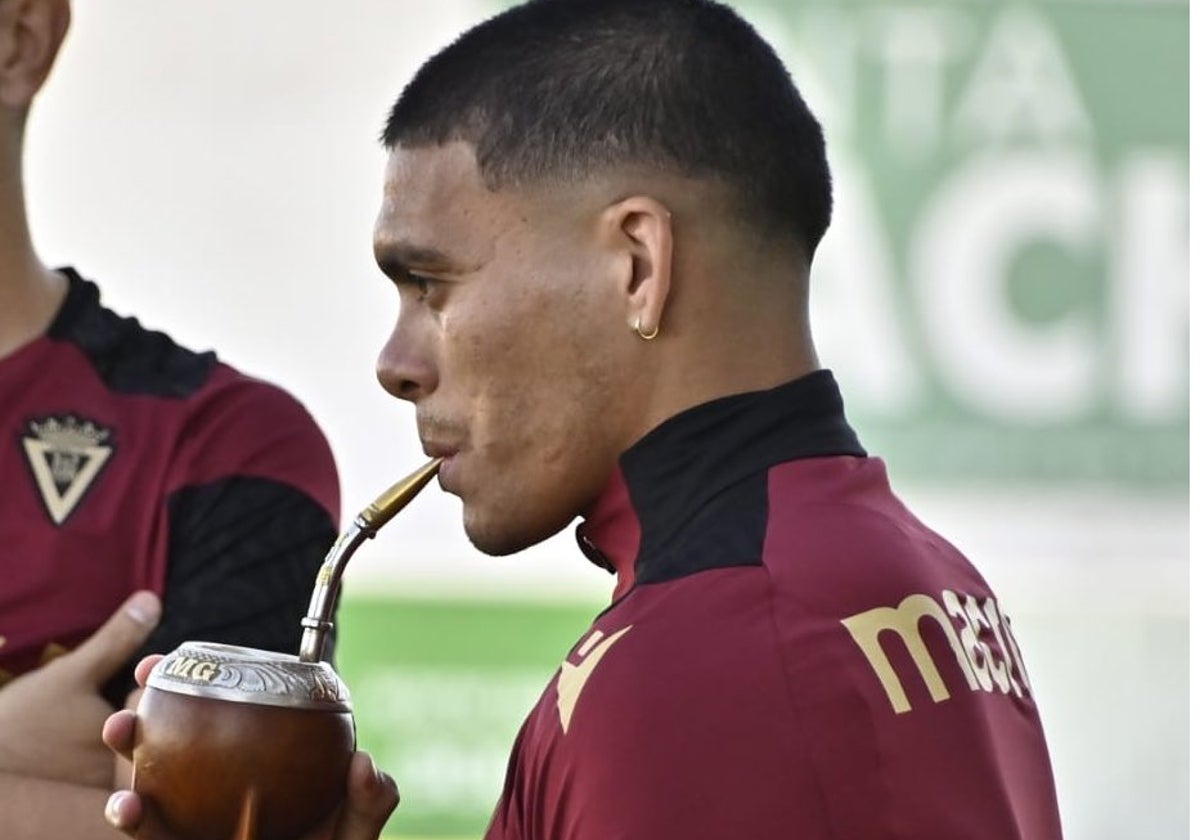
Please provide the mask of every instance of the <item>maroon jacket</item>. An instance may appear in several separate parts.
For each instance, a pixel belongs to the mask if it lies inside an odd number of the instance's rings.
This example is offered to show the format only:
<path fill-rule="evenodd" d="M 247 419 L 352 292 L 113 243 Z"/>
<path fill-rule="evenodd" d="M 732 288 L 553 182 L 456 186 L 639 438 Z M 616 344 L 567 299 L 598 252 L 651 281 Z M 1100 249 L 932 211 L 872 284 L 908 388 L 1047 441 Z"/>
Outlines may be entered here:
<path fill-rule="evenodd" d="M 319 563 L 336 536 L 339 496 L 334 461 L 324 437 L 301 404 L 280 389 L 237 372 L 208 353 L 196 353 L 101 306 L 97 288 L 66 268 L 70 291 L 47 333 L 0 361 L 0 675 L 0 683 L 81 642 L 134 590 L 148 587 L 164 596 L 164 617 L 143 652 L 164 652 L 191 638 L 294 652 Z M 109 699 L 119 703 L 133 686 L 131 666 L 109 685 Z"/>
<path fill-rule="evenodd" d="M 578 531 L 584 553 L 617 573 L 615 600 L 572 650 L 525 723 L 514 747 L 504 790 L 486 840 L 873 840 L 881 837 L 920 840 L 1052 840 L 1061 836 L 1050 762 L 1030 684 L 1009 624 L 988 584 L 958 551 L 919 522 L 891 493 L 882 461 L 866 457 L 845 419 L 833 376 L 823 371 L 772 390 L 722 399 L 685 412 L 659 427 L 625 454 L 606 491 Z"/>

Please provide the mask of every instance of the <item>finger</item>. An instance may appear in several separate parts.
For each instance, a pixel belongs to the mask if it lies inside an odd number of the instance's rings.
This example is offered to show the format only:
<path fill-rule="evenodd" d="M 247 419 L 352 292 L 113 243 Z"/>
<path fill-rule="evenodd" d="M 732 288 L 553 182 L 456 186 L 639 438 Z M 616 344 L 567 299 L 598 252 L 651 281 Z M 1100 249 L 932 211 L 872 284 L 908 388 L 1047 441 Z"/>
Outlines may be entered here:
<path fill-rule="evenodd" d="M 118 790 L 111 795 L 107 801 L 104 814 L 106 820 L 112 827 L 133 837 L 142 819 L 143 813 L 142 804 L 139 797 L 131 791 L 123 790 Z"/>
<path fill-rule="evenodd" d="M 114 755 L 113 762 L 113 787 L 118 788 L 127 788 L 131 789 L 133 785 L 133 765 L 131 761 L 119 755 Z"/>
<path fill-rule="evenodd" d="M 161 607 L 158 597 L 150 591 L 142 591 L 134 594 L 97 630 L 77 648 L 66 656 L 74 667 L 80 668 L 90 682 L 98 687 L 128 661 L 145 641 L 155 626 L 161 613 Z"/>
<path fill-rule="evenodd" d="M 135 668 L 135 679 L 138 685 L 144 687 L 148 679 L 151 670 L 164 656 L 160 654 L 152 654 L 142 659 Z"/>
<path fill-rule="evenodd" d="M 132 760 L 132 752 L 134 744 L 136 731 L 136 716 L 134 712 L 129 710 L 120 710 L 109 716 L 103 725 L 101 734 L 103 742 L 116 753 L 128 760 Z"/>
<path fill-rule="evenodd" d="M 378 770 L 370 756 L 363 752 L 358 752 L 353 757 L 349 772 L 347 796 L 336 840 L 377 840 L 391 814 L 399 803 L 399 793 L 395 781 L 385 773 Z"/>

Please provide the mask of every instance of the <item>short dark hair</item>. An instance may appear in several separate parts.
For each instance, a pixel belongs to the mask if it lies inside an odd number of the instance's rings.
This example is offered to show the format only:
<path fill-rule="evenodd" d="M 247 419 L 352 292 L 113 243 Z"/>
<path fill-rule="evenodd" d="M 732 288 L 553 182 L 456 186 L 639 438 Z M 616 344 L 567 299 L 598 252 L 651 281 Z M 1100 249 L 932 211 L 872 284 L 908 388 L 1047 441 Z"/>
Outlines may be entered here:
<path fill-rule="evenodd" d="M 491 190 L 546 179 L 573 179 L 615 166 L 642 165 L 689 177 L 714 178 L 732 188 L 740 213 L 805 246 L 810 257 L 828 226 L 831 212 L 831 184 L 822 131 L 774 50 L 731 8 L 711 0 L 533 0 L 509 9 L 472 28 L 422 66 L 394 104 L 382 135 L 384 146 L 422 147 L 460 140 L 473 145 L 482 176 Z"/>

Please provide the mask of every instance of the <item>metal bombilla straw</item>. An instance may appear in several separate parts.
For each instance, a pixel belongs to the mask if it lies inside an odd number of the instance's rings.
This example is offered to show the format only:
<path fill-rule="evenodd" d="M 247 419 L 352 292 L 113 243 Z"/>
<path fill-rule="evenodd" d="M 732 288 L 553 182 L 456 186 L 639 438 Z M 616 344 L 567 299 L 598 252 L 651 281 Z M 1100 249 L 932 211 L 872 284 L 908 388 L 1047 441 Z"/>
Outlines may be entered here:
<path fill-rule="evenodd" d="M 347 562 L 364 540 L 371 538 L 421 491 L 437 473 L 443 459 L 435 458 L 411 474 L 392 485 L 357 515 L 351 525 L 332 546 L 318 572 L 315 586 L 306 617 L 301 622 L 303 630 L 298 659 L 302 662 L 318 662 L 322 660 L 326 639 L 333 627 L 332 614 L 341 577 Z"/>

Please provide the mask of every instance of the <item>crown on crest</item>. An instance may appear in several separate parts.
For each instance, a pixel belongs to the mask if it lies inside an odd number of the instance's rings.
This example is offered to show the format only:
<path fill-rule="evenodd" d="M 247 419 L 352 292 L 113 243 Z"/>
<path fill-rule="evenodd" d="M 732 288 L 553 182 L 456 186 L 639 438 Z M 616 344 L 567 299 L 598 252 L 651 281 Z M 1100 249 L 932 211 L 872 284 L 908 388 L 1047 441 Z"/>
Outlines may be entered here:
<path fill-rule="evenodd" d="M 30 421 L 29 427 L 32 434 L 48 445 L 58 449 L 83 449 L 100 445 L 110 436 L 111 430 L 100 427 L 89 420 L 82 420 L 72 415 L 60 416 Z"/>

